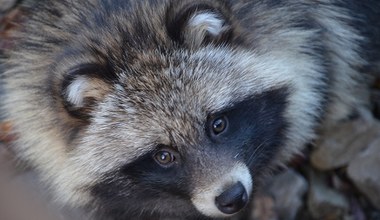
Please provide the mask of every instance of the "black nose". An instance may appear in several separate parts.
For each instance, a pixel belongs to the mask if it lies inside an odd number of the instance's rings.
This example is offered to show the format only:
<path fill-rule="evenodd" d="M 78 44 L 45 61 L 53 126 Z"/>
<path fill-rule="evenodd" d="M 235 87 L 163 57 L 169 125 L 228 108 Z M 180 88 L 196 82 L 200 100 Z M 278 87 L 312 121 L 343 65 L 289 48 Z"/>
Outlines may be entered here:
<path fill-rule="evenodd" d="M 247 204 L 248 200 L 248 196 L 246 191 L 244 187 L 241 182 L 238 182 L 230 187 L 225 191 L 221 194 L 215 198 L 215 203 L 218 209 L 222 212 L 226 214 L 233 214 L 238 212 L 239 211 Z"/>

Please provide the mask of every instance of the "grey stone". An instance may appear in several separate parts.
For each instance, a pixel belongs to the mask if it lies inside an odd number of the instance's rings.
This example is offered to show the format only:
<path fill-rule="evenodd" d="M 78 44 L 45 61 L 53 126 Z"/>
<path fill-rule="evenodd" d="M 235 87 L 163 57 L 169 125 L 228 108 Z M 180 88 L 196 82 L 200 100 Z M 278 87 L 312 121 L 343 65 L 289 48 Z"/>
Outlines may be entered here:
<path fill-rule="evenodd" d="M 379 138 L 373 141 L 372 142 L 369 147 L 362 152 L 349 163 L 348 170 L 348 174 L 349 178 L 353 181 L 355 185 L 372 203 L 377 209 L 380 209 L 380 135 Z"/>
<path fill-rule="evenodd" d="M 305 178 L 299 174 L 292 169 L 289 170 L 273 178 L 272 182 L 268 185 L 267 190 L 269 194 L 273 196 L 275 204 L 274 203 L 274 208 L 276 212 L 280 219 L 285 219 L 290 220 L 295 219 L 298 212 L 302 205 L 302 199 L 308 189 L 308 184 Z"/>
<path fill-rule="evenodd" d="M 326 131 L 322 137 L 322 139 L 317 142 L 315 150 L 311 153 L 311 162 L 314 167 L 320 170 L 330 170 L 346 166 L 357 154 L 368 146 L 372 140 L 380 136 L 380 124 L 372 118 L 368 119 L 360 118 L 353 121 L 350 121 L 339 125 Z"/>
<path fill-rule="evenodd" d="M 342 219 L 346 216 L 349 209 L 349 203 L 346 197 L 338 191 L 334 189 L 329 187 L 326 183 L 325 176 L 319 173 L 313 172 L 315 171 L 310 171 L 310 185 L 307 204 L 310 212 L 313 218 L 318 219 L 330 219 L 332 220 L 337 219 Z"/>
<path fill-rule="evenodd" d="M 279 220 L 278 214 L 276 213 L 275 208 L 275 202 L 273 197 L 269 195 L 262 191 L 260 191 L 254 196 L 252 204 L 252 209 L 250 215 L 248 219 L 251 220 Z"/>

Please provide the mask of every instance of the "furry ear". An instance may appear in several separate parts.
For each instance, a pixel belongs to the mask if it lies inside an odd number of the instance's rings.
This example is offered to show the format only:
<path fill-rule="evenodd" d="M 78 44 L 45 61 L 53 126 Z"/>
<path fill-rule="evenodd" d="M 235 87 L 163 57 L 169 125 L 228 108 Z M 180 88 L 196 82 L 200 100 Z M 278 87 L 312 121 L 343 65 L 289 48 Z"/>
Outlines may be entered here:
<path fill-rule="evenodd" d="M 212 43 L 220 43 L 228 41 L 230 33 L 230 26 L 228 21 L 221 11 L 217 9 L 207 5 L 194 5 L 186 7 L 178 12 L 174 18 L 169 22 L 168 27 L 168 31 L 171 36 L 173 40 L 178 41 L 182 43 L 191 48 L 197 48 L 203 44 Z"/>
<path fill-rule="evenodd" d="M 225 32 L 227 28 L 225 24 L 225 20 L 218 14 L 214 12 L 210 11 L 201 11 L 193 14 L 189 19 L 184 27 L 183 32 L 184 39 L 185 43 L 193 47 L 197 47 L 204 42 L 208 42 L 219 39 L 221 35 Z"/>
<path fill-rule="evenodd" d="M 107 81 L 110 80 L 102 76 L 106 76 L 104 68 L 97 65 L 87 64 L 78 66 L 72 69 L 66 77 L 62 86 L 62 95 L 64 102 L 65 107 L 69 113 L 75 116 L 85 116 L 92 110 L 96 103 L 100 101 L 110 92 L 111 86 Z"/>

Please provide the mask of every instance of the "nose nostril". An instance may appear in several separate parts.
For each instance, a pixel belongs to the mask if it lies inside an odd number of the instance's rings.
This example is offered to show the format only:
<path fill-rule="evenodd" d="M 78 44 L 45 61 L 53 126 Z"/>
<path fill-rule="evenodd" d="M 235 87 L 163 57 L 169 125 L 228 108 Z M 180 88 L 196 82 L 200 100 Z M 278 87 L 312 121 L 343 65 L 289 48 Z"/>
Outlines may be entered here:
<path fill-rule="evenodd" d="M 233 214 L 238 212 L 239 211 L 247 204 L 248 200 L 248 196 L 244 186 L 243 186 L 241 182 L 239 182 L 229 188 L 221 194 L 215 198 L 215 203 L 218 209 L 222 212 L 226 214 Z"/>
<path fill-rule="evenodd" d="M 234 205 L 232 204 L 228 204 L 224 206 L 227 208 L 233 208 Z"/>

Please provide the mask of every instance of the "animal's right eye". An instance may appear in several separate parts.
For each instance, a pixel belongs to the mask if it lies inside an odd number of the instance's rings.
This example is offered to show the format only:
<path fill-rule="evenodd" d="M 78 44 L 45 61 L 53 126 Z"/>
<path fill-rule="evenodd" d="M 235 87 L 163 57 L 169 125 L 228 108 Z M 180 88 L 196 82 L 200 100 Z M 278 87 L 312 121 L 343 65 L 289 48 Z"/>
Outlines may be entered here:
<path fill-rule="evenodd" d="M 158 164 L 164 167 L 168 167 L 172 165 L 175 162 L 176 158 L 175 153 L 170 150 L 161 150 L 157 152 L 156 152 L 153 157 Z"/>
<path fill-rule="evenodd" d="M 220 118 L 216 118 L 212 123 L 212 129 L 214 134 L 217 135 L 221 133 L 226 129 L 228 121 L 227 123 L 227 121 L 226 117 L 218 117 Z"/>

